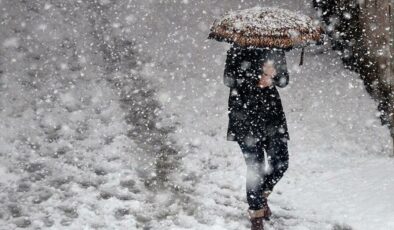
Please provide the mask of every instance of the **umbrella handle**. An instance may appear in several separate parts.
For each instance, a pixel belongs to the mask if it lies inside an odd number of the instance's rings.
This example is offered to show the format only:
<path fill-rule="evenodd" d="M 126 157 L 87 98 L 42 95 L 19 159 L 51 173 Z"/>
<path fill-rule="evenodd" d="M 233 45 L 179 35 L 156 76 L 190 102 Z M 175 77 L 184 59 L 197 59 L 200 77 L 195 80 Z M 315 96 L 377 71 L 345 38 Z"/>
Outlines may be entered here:
<path fill-rule="evenodd" d="M 304 47 L 302 47 L 302 49 L 300 59 L 300 63 L 299 64 L 300 66 L 303 65 L 304 57 Z"/>

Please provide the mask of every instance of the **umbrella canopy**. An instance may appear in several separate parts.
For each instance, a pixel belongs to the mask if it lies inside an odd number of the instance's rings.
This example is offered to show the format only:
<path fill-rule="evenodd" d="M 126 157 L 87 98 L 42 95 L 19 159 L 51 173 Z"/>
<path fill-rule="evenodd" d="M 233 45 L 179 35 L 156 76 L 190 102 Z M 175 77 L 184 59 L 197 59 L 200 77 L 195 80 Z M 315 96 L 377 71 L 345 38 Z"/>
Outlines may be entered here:
<path fill-rule="evenodd" d="M 257 6 L 249 9 L 230 11 L 226 12 L 220 20 L 216 20 L 211 27 L 208 38 L 220 41 L 225 41 L 242 46 L 247 46 L 264 47 L 290 49 L 296 47 L 304 47 L 313 43 L 321 44 L 323 37 L 323 31 L 322 27 L 313 21 L 309 16 L 293 12 L 289 10 L 272 7 L 263 7 Z"/>

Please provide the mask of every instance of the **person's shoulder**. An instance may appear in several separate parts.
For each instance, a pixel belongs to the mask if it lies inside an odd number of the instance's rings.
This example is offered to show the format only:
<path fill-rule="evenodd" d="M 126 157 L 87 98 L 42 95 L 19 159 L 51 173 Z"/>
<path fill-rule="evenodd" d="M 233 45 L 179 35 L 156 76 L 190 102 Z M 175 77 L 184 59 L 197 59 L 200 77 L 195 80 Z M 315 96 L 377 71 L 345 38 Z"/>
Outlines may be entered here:
<path fill-rule="evenodd" d="M 227 52 L 227 55 L 233 57 L 231 58 L 244 59 L 247 55 L 248 57 L 249 53 L 246 48 L 239 46 L 234 46 L 234 45 L 230 47 Z"/>

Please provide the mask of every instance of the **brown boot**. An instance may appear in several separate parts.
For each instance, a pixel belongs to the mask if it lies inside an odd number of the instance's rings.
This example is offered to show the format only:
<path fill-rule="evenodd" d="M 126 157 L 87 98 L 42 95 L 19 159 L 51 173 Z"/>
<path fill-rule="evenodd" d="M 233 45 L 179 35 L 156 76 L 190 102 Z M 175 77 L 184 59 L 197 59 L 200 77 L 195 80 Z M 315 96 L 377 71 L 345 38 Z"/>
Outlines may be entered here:
<path fill-rule="evenodd" d="M 270 215 L 271 217 L 272 213 L 269 207 L 268 202 L 268 197 L 270 194 L 269 190 L 268 192 L 267 190 L 265 193 L 264 191 L 263 197 L 264 201 L 263 199 L 263 205 L 265 210 L 264 213 L 264 220 L 270 220 Z"/>
<path fill-rule="evenodd" d="M 264 209 L 259 209 L 261 210 L 249 210 L 249 216 L 251 223 L 251 230 L 264 230 L 263 220 L 264 216 Z"/>

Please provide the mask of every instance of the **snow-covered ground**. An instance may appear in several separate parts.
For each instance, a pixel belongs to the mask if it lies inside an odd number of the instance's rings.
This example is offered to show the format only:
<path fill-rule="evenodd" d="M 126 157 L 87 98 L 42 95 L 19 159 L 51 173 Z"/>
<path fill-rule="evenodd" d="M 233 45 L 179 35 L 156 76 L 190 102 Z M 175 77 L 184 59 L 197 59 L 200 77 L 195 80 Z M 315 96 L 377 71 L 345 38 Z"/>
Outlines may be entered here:
<path fill-rule="evenodd" d="M 245 193 L 245 167 L 239 146 L 234 142 L 226 141 L 228 88 L 222 83 L 225 54 L 228 44 L 205 40 L 213 16 L 218 16 L 228 9 L 245 8 L 259 3 L 263 5 L 275 5 L 313 15 L 309 1 L 216 1 L 125 1 L 22 1 L 0 0 L 1 15 L 0 54 L 0 129 L 0 229 L 174 229 L 248 229 Z M 299 49 L 286 53 L 291 83 L 280 91 L 289 126 L 290 167 L 276 188 L 271 201 L 274 216 L 266 229 L 361 229 L 394 229 L 394 200 L 391 195 L 394 190 L 394 159 L 390 157 L 392 145 L 388 129 L 380 125 L 376 104 L 366 92 L 357 74 L 344 69 L 338 56 L 328 47 L 306 49 L 304 66 L 298 66 Z"/>
<path fill-rule="evenodd" d="M 298 66 L 300 50 L 287 53 L 288 65 L 291 77 L 290 85 L 280 91 L 288 120 L 291 139 L 289 147 L 290 153 L 290 167 L 282 181 L 277 186 L 272 201 L 275 217 L 270 229 L 393 229 L 394 213 L 394 201 L 390 194 L 394 187 L 394 180 L 390 176 L 394 171 L 394 159 L 388 156 L 392 153 L 390 136 L 387 127 L 381 127 L 375 101 L 371 100 L 357 74 L 344 69 L 338 55 L 327 46 L 317 49 L 307 49 L 304 66 Z M 164 104 L 165 110 L 174 117 L 174 121 L 179 123 L 175 136 L 186 153 L 182 161 L 184 170 L 181 175 L 192 181 L 190 185 L 192 203 L 194 208 L 193 217 L 179 215 L 179 228 L 206 229 L 246 229 L 247 224 L 244 180 L 245 167 L 239 146 L 235 143 L 226 141 L 225 136 L 227 125 L 227 98 L 230 90 L 222 84 L 225 52 L 229 46 L 212 41 L 201 41 L 204 37 L 206 26 L 200 19 L 189 23 L 196 33 L 190 39 L 189 47 L 195 47 L 191 52 L 183 48 L 183 44 L 174 44 L 170 49 L 165 47 L 158 50 L 170 60 L 182 59 L 169 71 L 174 75 L 173 81 L 164 76 L 159 86 L 159 97 Z M 291 9 L 313 14 L 304 1 L 282 1 L 282 6 Z M 214 11 L 215 5 L 199 3 L 199 10 Z M 174 57 L 167 55 L 167 49 L 179 51 Z M 237 7 L 228 2 L 224 8 Z M 266 5 L 275 5 L 267 1 Z M 178 45 L 182 49 L 175 49 Z"/>

